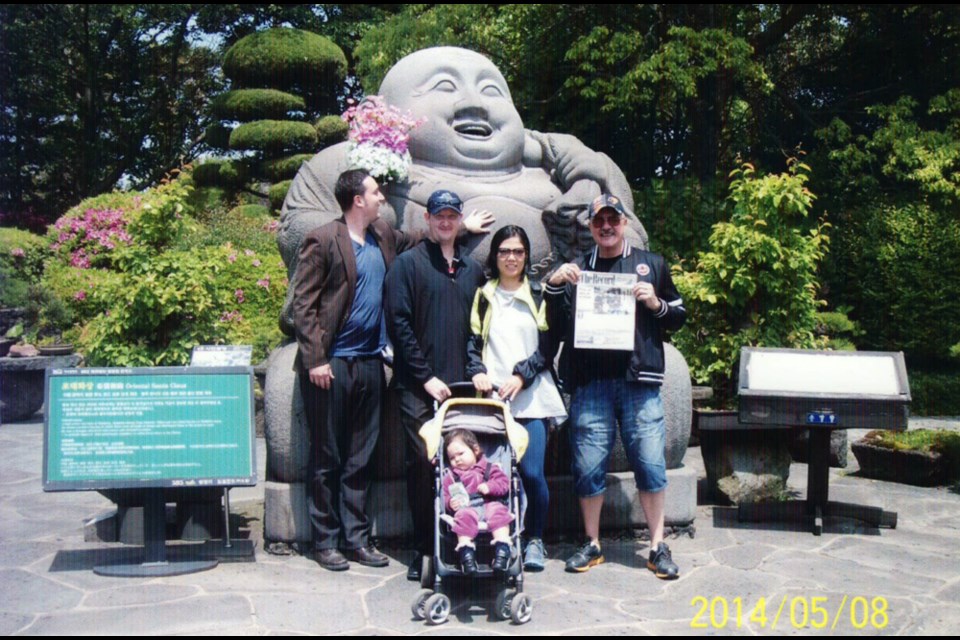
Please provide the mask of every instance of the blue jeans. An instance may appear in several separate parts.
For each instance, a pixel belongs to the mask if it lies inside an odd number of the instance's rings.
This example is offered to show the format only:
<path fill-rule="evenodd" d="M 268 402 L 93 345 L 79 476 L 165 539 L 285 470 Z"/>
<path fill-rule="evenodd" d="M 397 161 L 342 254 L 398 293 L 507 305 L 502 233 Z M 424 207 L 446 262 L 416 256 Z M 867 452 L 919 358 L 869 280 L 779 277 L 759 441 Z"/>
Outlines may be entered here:
<path fill-rule="evenodd" d="M 529 443 L 526 452 L 519 465 L 519 469 L 527 499 L 527 508 L 525 532 L 528 538 L 542 538 L 547 516 L 549 501 L 549 490 L 544 473 L 544 462 L 547 440 L 547 427 L 545 419 L 519 420 L 526 429 L 529 435 Z"/>
<path fill-rule="evenodd" d="M 577 496 L 584 498 L 600 495 L 605 491 L 605 481 L 609 460 L 616 438 L 616 426 L 619 421 L 621 438 L 629 462 L 634 473 L 638 491 L 654 493 L 664 490 L 667 483 L 665 463 L 665 429 L 664 414 L 659 387 L 618 378 L 592 380 L 574 390 L 571 408 L 571 424 L 572 470 Z"/>

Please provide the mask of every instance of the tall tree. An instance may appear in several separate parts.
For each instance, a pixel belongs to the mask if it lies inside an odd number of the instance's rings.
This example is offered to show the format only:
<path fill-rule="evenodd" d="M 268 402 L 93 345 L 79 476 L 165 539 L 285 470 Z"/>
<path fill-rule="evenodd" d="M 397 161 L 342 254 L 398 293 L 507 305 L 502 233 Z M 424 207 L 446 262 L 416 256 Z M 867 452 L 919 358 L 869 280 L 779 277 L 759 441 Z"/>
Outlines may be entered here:
<path fill-rule="evenodd" d="M 190 156 L 205 123 L 197 119 L 196 105 L 219 86 L 214 52 L 191 40 L 194 5 L 2 5 L 0 11 L 0 75 L 3 79 L 0 124 L 0 205 L 5 211 L 31 209 L 50 220 L 75 201 L 113 188 L 122 178 L 133 185 L 150 184 Z"/>

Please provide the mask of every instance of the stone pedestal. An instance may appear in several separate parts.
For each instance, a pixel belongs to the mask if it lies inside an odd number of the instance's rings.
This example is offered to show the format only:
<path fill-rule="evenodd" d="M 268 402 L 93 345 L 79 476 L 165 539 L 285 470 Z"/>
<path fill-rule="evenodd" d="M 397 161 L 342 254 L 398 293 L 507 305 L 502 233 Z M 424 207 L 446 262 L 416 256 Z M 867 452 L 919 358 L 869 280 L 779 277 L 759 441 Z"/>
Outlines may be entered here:
<path fill-rule="evenodd" d="M 79 354 L 64 356 L 39 356 L 20 358 L 0 358 L 0 424 L 20 421 L 30 417 L 42 408 L 44 397 L 45 370 L 49 368 L 70 368 L 78 366 L 82 359 Z"/>

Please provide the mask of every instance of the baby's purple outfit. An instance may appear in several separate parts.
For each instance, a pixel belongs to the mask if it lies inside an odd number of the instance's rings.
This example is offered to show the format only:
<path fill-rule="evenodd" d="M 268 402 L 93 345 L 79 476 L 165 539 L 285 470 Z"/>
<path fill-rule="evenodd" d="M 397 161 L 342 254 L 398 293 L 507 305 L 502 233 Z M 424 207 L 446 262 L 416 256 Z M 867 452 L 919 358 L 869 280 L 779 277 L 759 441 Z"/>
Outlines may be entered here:
<path fill-rule="evenodd" d="M 461 481 L 470 495 L 478 494 L 477 487 L 484 482 L 484 477 L 487 466 L 491 465 L 489 478 L 486 482 L 490 491 L 484 498 L 484 519 L 490 532 L 507 525 L 514 519 L 506 505 L 497 500 L 509 493 L 509 479 L 501 468 L 488 462 L 482 455 L 475 465 L 463 471 L 450 469 L 444 476 L 443 485 L 444 504 L 448 512 L 452 511 L 450 507 L 450 486 L 457 481 Z M 467 507 L 455 512 L 453 530 L 455 534 L 475 539 L 479 531 L 480 516 L 478 507 Z"/>

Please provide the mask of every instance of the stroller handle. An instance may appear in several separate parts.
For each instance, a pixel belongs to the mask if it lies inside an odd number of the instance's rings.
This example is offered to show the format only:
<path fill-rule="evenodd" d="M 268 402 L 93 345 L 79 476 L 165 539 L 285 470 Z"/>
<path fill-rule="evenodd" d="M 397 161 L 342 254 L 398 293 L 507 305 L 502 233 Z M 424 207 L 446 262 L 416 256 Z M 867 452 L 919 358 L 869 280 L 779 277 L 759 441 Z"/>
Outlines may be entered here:
<path fill-rule="evenodd" d="M 478 393 L 472 381 L 462 381 L 448 384 L 448 387 L 451 392 L 451 397 L 470 397 Z M 440 403 L 434 399 L 433 406 L 435 414 L 439 409 Z M 490 394 L 499 392 L 499 385 L 493 384 Z M 509 400 L 504 401 L 509 407 Z"/>

